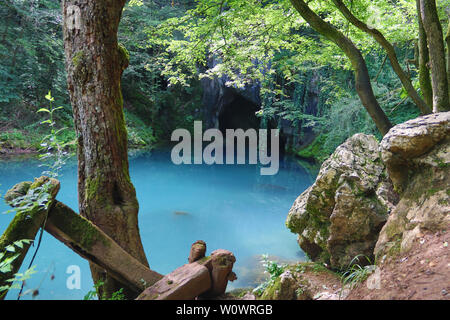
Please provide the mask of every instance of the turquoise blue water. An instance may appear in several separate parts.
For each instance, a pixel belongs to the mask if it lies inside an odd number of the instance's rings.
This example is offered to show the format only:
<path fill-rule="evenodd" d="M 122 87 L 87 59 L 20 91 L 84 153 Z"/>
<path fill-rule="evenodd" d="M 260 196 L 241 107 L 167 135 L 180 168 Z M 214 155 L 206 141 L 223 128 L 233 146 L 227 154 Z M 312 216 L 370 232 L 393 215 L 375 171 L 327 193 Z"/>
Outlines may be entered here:
<path fill-rule="evenodd" d="M 174 165 L 170 160 L 170 154 L 163 150 L 153 152 L 130 157 L 130 169 L 132 180 L 136 188 L 140 206 L 139 221 L 142 240 L 151 268 L 165 274 L 186 263 L 191 244 L 200 239 L 207 242 L 207 254 L 220 248 L 232 251 L 236 257 L 235 271 L 239 279 L 229 285 L 229 289 L 252 286 L 261 278 L 261 254 L 267 254 L 281 261 L 296 261 L 305 259 L 296 242 L 296 236 L 285 227 L 286 216 L 294 200 L 314 181 L 303 167 L 292 159 L 281 161 L 279 173 L 274 176 L 261 176 L 258 165 Z M 37 271 L 26 283 L 24 291 L 38 289 L 40 294 L 34 299 L 82 299 L 93 286 L 87 262 L 51 236 L 45 233 L 34 263 Z M 18 182 L 32 179 L 40 175 L 43 169 L 36 160 L 0 161 L 0 194 Z M 57 198 L 77 211 L 77 184 L 76 161 L 68 161 L 61 173 L 61 189 Z M 70 265 L 79 266 L 81 271 L 81 289 L 67 289 L 66 282 L 69 276 L 66 272 Z M 10 213 L 0 215 L 0 232 L 5 229 L 14 215 Z M 35 249 L 31 247 L 22 269 L 27 266 Z M 17 299 L 18 289 L 8 293 L 7 299 Z M 0 211 L 5 212 L 8 208 L 1 200 Z M 23 299 L 32 299 L 28 293 Z M 181 211 L 185 214 L 174 214 Z"/>

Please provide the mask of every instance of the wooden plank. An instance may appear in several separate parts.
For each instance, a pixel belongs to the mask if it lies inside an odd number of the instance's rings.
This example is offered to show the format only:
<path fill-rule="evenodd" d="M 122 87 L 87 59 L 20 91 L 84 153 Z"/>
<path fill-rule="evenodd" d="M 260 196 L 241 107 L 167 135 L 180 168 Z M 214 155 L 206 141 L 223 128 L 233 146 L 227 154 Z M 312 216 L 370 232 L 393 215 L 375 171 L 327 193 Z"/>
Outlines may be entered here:
<path fill-rule="evenodd" d="M 211 286 L 211 278 L 208 268 L 201 264 L 196 262 L 184 265 L 175 270 L 147 289 L 138 296 L 137 300 L 190 300 L 209 290 Z"/>

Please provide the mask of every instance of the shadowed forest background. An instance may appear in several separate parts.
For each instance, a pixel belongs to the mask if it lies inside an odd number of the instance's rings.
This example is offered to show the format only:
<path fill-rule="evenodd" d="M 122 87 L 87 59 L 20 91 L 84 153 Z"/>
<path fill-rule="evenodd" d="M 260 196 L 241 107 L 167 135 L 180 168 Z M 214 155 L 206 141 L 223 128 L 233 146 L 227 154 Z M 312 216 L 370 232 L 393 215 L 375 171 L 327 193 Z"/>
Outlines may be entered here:
<path fill-rule="evenodd" d="M 249 113 L 264 109 L 263 118 L 282 130 L 286 150 L 305 158 L 322 161 L 340 144 L 354 133 L 361 132 L 379 135 L 375 126 L 363 108 L 355 90 L 353 74 L 345 55 L 307 26 L 291 27 L 290 33 L 282 35 L 282 29 L 290 29 L 281 23 L 274 27 L 277 20 L 287 10 L 282 6 L 251 12 L 245 7 L 241 13 L 255 31 L 251 39 L 237 38 L 233 55 L 236 61 L 230 64 L 220 64 L 211 57 L 203 56 L 203 66 L 193 55 L 207 44 L 194 45 L 198 39 L 187 45 L 181 41 L 181 30 L 171 30 L 176 38 L 163 38 L 161 34 L 190 10 L 195 8 L 195 1 L 129 1 L 125 8 L 119 30 L 119 41 L 129 52 L 130 62 L 121 79 L 130 148 L 150 147 L 170 141 L 170 132 L 177 128 L 192 128 L 193 120 L 203 120 L 210 126 L 218 125 L 210 110 L 218 107 L 217 90 L 223 90 L 225 81 L 211 85 L 211 81 L 198 79 L 198 75 L 206 70 L 224 72 L 247 59 L 245 69 L 254 64 L 264 47 L 274 55 L 262 75 L 248 74 L 237 80 L 248 87 L 233 94 L 254 104 Z M 2 153 L 8 153 L 8 149 L 37 149 L 46 129 L 39 125 L 43 115 L 35 112 L 46 105 L 45 95 L 50 89 L 57 103 L 65 107 L 58 115 L 57 126 L 73 128 L 72 114 L 67 92 L 62 33 L 62 15 L 59 1 L 16 1 L 8 0 L 1 3 L 0 40 L 0 141 Z M 360 48 L 364 55 L 377 99 L 394 125 L 419 115 L 420 111 L 407 95 L 381 47 L 372 39 L 359 31 L 334 11 L 328 18 L 335 20 Z M 379 2 L 372 4 L 368 1 L 355 1 L 355 10 L 387 34 L 394 45 L 400 64 L 410 77 L 414 86 L 420 93 L 418 73 L 417 24 L 414 1 Z M 444 31 L 447 22 L 445 1 L 438 1 Z M 65 130 L 62 139 L 74 144 L 75 130 Z M 235 28 L 248 29 L 237 17 L 231 17 L 226 23 L 236 23 Z M 257 25 L 258 15 L 266 14 L 260 25 Z M 208 35 L 197 30 L 199 39 Z M 174 60 L 180 63 L 173 68 Z M 186 56 L 192 55 L 188 62 Z"/>

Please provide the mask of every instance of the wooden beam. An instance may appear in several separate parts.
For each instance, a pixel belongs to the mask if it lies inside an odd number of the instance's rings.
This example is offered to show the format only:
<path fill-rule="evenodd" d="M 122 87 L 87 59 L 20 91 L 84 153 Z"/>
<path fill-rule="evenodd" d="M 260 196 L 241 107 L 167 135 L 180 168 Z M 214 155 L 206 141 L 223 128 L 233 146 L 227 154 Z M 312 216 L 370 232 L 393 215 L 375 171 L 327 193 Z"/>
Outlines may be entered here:
<path fill-rule="evenodd" d="M 64 204 L 57 201 L 49 213 L 45 230 L 62 242 L 82 257 L 96 264 L 105 270 L 117 280 L 132 287 L 138 294 L 161 279 L 162 275 L 150 269 L 142 264 L 123 249 L 107 235 L 96 226 L 86 219 L 77 214 L 70 208 Z"/>
<path fill-rule="evenodd" d="M 208 291 L 211 287 L 211 278 L 208 268 L 197 262 L 193 262 L 182 266 L 167 275 L 151 287 L 148 288 L 138 296 L 137 300 L 192 300 L 204 292 Z"/>

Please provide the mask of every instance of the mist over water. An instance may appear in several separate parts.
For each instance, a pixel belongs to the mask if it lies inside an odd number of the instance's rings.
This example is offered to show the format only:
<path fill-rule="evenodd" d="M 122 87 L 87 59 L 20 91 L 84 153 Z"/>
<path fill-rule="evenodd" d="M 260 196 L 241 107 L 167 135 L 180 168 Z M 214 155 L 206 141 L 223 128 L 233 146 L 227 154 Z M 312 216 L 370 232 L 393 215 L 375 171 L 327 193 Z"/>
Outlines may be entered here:
<path fill-rule="evenodd" d="M 142 240 L 151 268 L 165 275 L 187 262 L 191 244 L 197 240 L 204 240 L 207 244 L 207 255 L 220 248 L 232 251 L 237 259 L 234 270 L 238 277 L 237 281 L 230 283 L 229 288 L 253 286 L 260 275 L 255 270 L 260 269 L 259 261 L 263 253 L 284 261 L 306 260 L 296 241 L 296 236 L 285 227 L 285 219 L 290 208 L 297 196 L 313 183 L 313 178 L 295 160 L 287 158 L 280 162 L 280 170 L 276 176 L 261 176 L 259 165 L 174 165 L 170 159 L 170 151 L 158 150 L 130 157 L 130 167 L 131 177 L 136 189 L 140 206 L 139 223 Z M 82 299 L 93 286 L 88 263 L 61 243 L 45 232 L 34 264 L 38 272 L 26 283 L 25 290 L 39 288 L 39 299 Z M 36 160 L 0 161 L 0 191 L 2 195 L 17 182 L 31 180 L 44 170 Z M 76 159 L 65 165 L 60 178 L 62 188 L 56 198 L 78 212 Z M 81 290 L 69 290 L 66 286 L 66 268 L 71 265 L 78 265 L 81 269 Z M 0 231 L 3 232 L 13 217 L 13 213 L 0 215 Z M 25 270 L 36 247 L 31 247 L 21 269 Z M 18 289 L 8 293 L 7 299 L 17 299 Z M 9 209 L 1 200 L 0 211 L 4 212 Z M 23 299 L 31 299 L 29 294 Z M 52 273 L 56 278 L 50 280 Z"/>

